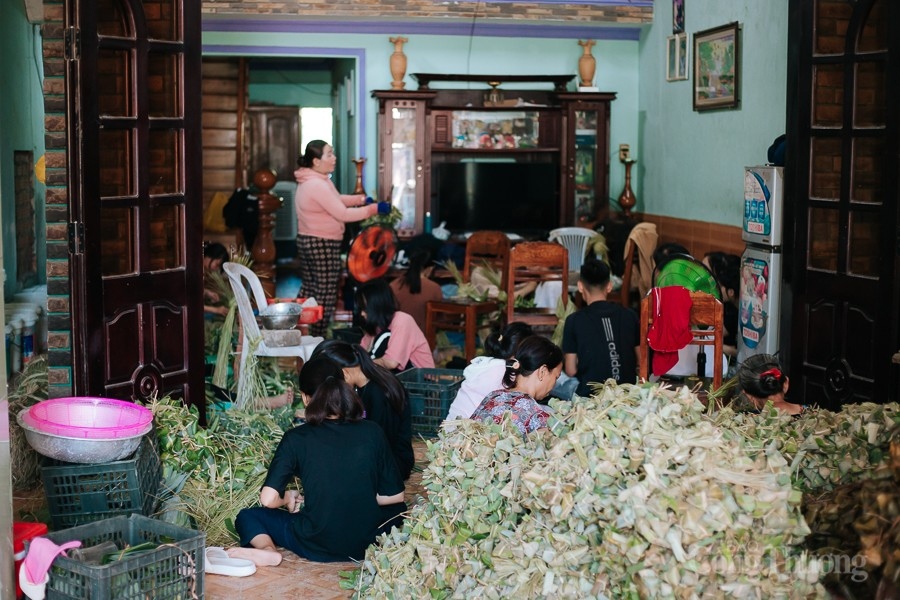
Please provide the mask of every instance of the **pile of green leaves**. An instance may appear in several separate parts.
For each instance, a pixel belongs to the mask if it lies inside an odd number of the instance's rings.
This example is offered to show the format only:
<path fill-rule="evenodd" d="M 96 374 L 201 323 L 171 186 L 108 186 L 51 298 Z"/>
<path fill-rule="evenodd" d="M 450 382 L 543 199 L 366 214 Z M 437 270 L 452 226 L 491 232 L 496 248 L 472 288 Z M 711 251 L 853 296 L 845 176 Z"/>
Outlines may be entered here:
<path fill-rule="evenodd" d="M 885 404 L 864 403 L 847 405 L 838 413 L 812 407 L 795 417 L 780 412 L 769 404 L 760 414 L 736 412 L 726 407 L 713 415 L 714 421 L 727 430 L 744 438 L 749 448 L 764 451 L 771 447 L 781 453 L 791 465 L 791 474 L 794 487 L 804 492 L 826 492 L 838 486 L 870 477 L 888 457 L 891 431 L 900 424 L 900 406 L 896 403 Z"/>
<path fill-rule="evenodd" d="M 227 545 L 236 539 L 233 522 L 238 510 L 256 504 L 272 455 L 285 430 L 291 426 L 293 410 L 290 406 L 263 412 L 242 411 L 232 408 L 226 411 L 211 410 L 208 415 L 208 427 L 199 427 L 199 415 L 196 407 L 184 405 L 180 400 L 167 397 L 150 403 L 160 442 L 160 451 L 163 467 L 164 492 L 162 500 L 169 514 L 163 516 L 168 520 L 188 524 L 206 532 L 209 545 Z"/>
<path fill-rule="evenodd" d="M 792 488 L 790 466 L 778 450 L 769 445 L 761 452 L 711 419 L 695 396 L 684 388 L 676 392 L 655 386 L 605 385 L 592 397 L 550 404 L 556 411 L 547 428 L 522 437 L 508 420 L 499 425 L 464 420 L 429 446 L 430 463 L 422 480 L 429 493 L 427 501 L 413 508 L 402 530 L 394 530 L 369 549 L 360 570 L 344 583 L 362 597 L 419 597 L 428 592 L 433 598 L 578 597 L 617 598 L 660 597 L 817 597 L 824 592 L 818 584 L 820 565 L 801 547 L 808 530 L 800 512 L 800 493 Z"/>

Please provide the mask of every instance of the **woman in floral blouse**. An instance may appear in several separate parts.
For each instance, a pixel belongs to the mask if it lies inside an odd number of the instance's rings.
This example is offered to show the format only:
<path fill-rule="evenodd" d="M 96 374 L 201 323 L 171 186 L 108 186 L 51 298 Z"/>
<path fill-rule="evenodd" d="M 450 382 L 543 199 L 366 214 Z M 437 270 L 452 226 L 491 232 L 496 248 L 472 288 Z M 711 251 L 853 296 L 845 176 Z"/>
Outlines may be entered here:
<path fill-rule="evenodd" d="M 563 356 L 561 350 L 547 338 L 535 335 L 523 339 L 517 349 L 515 355 L 507 361 L 506 371 L 502 383 L 504 387 L 487 395 L 472 415 L 472 420 L 483 420 L 489 417 L 499 424 L 506 414 L 510 414 L 510 418 L 523 435 L 536 429 L 546 426 L 549 413 L 537 403 L 548 396 L 561 373 Z"/>

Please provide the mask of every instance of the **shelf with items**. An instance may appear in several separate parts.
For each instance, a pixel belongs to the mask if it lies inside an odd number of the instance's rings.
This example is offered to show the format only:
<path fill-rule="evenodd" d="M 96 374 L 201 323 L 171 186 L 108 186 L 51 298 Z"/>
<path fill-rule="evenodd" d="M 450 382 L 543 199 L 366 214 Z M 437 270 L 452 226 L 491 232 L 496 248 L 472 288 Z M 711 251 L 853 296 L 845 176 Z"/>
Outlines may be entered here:
<path fill-rule="evenodd" d="M 440 200 L 437 170 L 450 163 L 488 163 L 499 162 L 535 164 L 543 180 L 555 180 L 556 192 L 550 191 L 559 213 L 546 223 L 547 228 L 596 221 L 608 204 L 609 107 L 616 94 L 609 92 L 562 92 L 558 83 L 573 76 L 534 79 L 540 83 L 553 83 L 553 89 L 517 90 L 498 90 L 496 86 L 506 81 L 503 77 L 478 76 L 470 80 L 462 76 L 426 74 L 424 84 L 416 91 L 394 90 L 373 91 L 372 95 L 379 103 L 379 190 L 382 197 L 391 197 L 404 214 L 404 224 L 421 233 L 426 212 L 436 213 Z M 475 81 L 487 83 L 492 89 L 427 89 L 431 81 Z M 515 94 L 515 106 L 497 95 L 501 91 L 511 98 Z M 414 134 L 403 126 L 413 123 Z"/>

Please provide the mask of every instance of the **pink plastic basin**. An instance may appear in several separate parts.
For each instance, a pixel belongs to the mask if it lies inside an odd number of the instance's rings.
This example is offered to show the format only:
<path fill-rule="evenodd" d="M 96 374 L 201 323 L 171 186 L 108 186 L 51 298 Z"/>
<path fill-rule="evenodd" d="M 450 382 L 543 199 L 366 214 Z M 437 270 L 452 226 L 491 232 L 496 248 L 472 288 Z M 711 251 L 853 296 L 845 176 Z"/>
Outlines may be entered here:
<path fill-rule="evenodd" d="M 107 440 L 136 437 L 146 434 L 152 426 L 153 414 L 149 409 L 134 403 L 112 399 L 91 397 L 68 397 L 45 400 L 34 405 L 21 414 L 22 421 L 35 430 L 52 435 L 73 438 Z"/>

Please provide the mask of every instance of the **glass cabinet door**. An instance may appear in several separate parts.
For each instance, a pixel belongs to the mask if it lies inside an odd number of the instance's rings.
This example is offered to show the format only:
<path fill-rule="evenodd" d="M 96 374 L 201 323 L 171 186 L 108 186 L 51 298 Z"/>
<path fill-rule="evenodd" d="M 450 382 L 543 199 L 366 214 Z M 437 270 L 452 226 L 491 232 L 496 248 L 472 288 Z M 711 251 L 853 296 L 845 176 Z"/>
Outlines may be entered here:
<path fill-rule="evenodd" d="M 420 179 L 417 172 L 416 149 L 417 127 L 417 107 L 407 107 L 403 108 L 394 106 L 391 110 L 392 129 L 393 133 L 391 144 L 391 188 L 390 193 L 391 201 L 402 213 L 403 217 L 397 228 L 401 229 L 415 229 L 417 212 L 416 192 Z"/>
<path fill-rule="evenodd" d="M 593 221 L 598 210 L 596 177 L 599 166 L 598 145 L 598 110 L 574 110 L 574 180 L 573 184 L 574 196 L 574 209 L 576 222 Z"/>
<path fill-rule="evenodd" d="M 388 200 L 402 213 L 402 218 L 396 229 L 400 237 L 409 237 L 422 231 L 425 211 L 424 200 L 426 193 L 428 168 L 426 162 L 425 133 L 425 101 L 383 96 L 381 92 L 374 92 L 374 96 L 380 100 L 379 117 L 380 150 L 379 157 L 379 193 L 381 199 Z"/>

